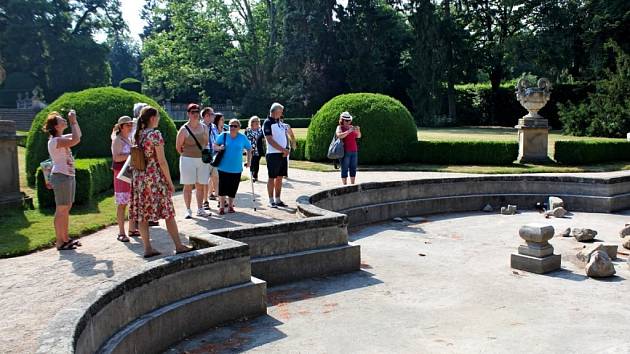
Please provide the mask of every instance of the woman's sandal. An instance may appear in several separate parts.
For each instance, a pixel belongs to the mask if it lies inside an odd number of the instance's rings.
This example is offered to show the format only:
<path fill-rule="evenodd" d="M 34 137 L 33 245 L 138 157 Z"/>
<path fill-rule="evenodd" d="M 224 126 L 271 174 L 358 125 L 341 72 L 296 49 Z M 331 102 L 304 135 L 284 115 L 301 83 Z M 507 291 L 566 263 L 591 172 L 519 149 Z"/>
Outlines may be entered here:
<path fill-rule="evenodd" d="M 191 247 L 190 247 L 180 251 L 176 250 L 175 253 L 176 254 L 181 254 L 193 251 L 195 249 Z"/>
<path fill-rule="evenodd" d="M 230 207 L 228 209 L 228 213 L 235 213 L 235 212 L 234 208 Z"/>
<path fill-rule="evenodd" d="M 78 247 L 82 246 L 81 242 L 79 240 L 75 239 L 71 239 L 67 242 L 73 245 Z"/>
<path fill-rule="evenodd" d="M 144 256 L 144 258 L 150 258 L 156 256 L 161 255 L 161 253 L 155 250 L 153 250 L 153 251 L 149 253 L 145 253 Z"/>
<path fill-rule="evenodd" d="M 224 215 L 225 213 L 224 208 L 219 208 L 219 215 Z"/>
<path fill-rule="evenodd" d="M 140 237 L 141 235 L 139 231 L 138 230 L 134 230 L 129 232 L 129 236 L 134 237 Z"/>
<path fill-rule="evenodd" d="M 124 234 L 120 234 L 117 236 L 117 240 L 121 242 L 130 242 L 130 239 Z"/>
<path fill-rule="evenodd" d="M 61 251 L 64 250 L 72 250 L 76 249 L 76 245 L 71 243 L 73 242 L 71 241 L 67 241 L 69 242 L 64 242 L 61 246 L 57 247 L 57 250 Z"/>

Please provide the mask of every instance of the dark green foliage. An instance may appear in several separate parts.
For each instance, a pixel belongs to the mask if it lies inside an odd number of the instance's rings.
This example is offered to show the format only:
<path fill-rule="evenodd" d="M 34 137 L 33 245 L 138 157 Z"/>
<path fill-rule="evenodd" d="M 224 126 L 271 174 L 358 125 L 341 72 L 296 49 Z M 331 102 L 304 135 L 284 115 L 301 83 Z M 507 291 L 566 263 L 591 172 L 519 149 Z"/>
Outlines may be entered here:
<path fill-rule="evenodd" d="M 98 194 L 112 188 L 113 182 L 113 173 L 111 169 L 111 158 L 96 158 L 92 159 L 76 159 L 75 168 L 76 173 L 75 177 L 76 181 L 75 204 L 86 204 Z M 37 192 L 39 207 L 43 209 L 55 207 L 54 192 L 45 187 L 44 179 L 42 170 L 38 167 L 37 172 Z"/>
<path fill-rule="evenodd" d="M 630 142 L 622 140 L 616 141 L 592 139 L 594 140 L 568 141 L 556 141 L 555 148 L 554 159 L 559 163 L 569 165 L 582 165 L 615 161 L 630 161 Z"/>
<path fill-rule="evenodd" d="M 36 84 L 32 77 L 28 73 L 20 72 L 9 73 L 2 85 L 0 91 L 0 106 L 3 106 L 15 108 L 17 98 L 19 94 L 23 96 L 27 92 L 30 96 L 32 91 L 36 86 Z"/>
<path fill-rule="evenodd" d="M 311 161 L 323 161 L 327 159 L 327 151 L 332 138 L 338 125 L 339 115 L 344 111 L 348 111 L 354 116 L 353 125 L 360 126 L 362 134 L 359 144 L 361 163 L 368 164 L 396 163 L 405 160 L 407 146 L 417 140 L 417 130 L 412 117 L 407 108 L 398 101 L 390 97 L 384 95 L 368 93 L 357 93 L 337 96 L 322 106 L 312 119 L 308 131 L 305 157 Z"/>
<path fill-rule="evenodd" d="M 121 81 L 120 80 L 119 87 L 121 88 L 129 91 L 133 91 L 138 93 L 142 93 L 142 82 L 134 78 L 126 78 Z"/>
<path fill-rule="evenodd" d="M 40 162 L 49 158 L 47 147 L 48 134 L 43 132 L 42 127 L 49 112 L 58 111 L 65 117 L 70 109 L 75 109 L 83 135 L 80 144 L 71 149 L 74 155 L 78 158 L 111 157 L 111 131 L 120 116 L 125 115 L 131 116 L 134 103 L 144 102 L 159 109 L 161 118 L 158 127 L 165 141 L 165 153 L 173 178 L 178 175 L 178 158 L 175 148 L 175 139 L 177 131 L 170 117 L 157 103 L 148 97 L 138 93 L 117 88 L 107 87 L 90 89 L 79 92 L 65 94 L 51 104 L 45 109 L 37 114 L 32 124 L 27 144 L 26 161 L 26 172 L 29 185 L 35 185 L 35 172 Z"/>
<path fill-rule="evenodd" d="M 305 160 L 305 155 L 306 139 L 304 138 L 298 138 L 296 139 L 297 143 L 297 147 L 295 150 L 291 150 L 290 159 L 297 160 Z"/>
<path fill-rule="evenodd" d="M 560 118 L 564 126 L 563 131 L 568 134 L 577 135 L 612 137 L 624 137 L 630 130 L 630 80 L 630 54 L 625 53 L 614 43 L 607 46 L 612 49 L 616 57 L 615 71 L 606 71 L 606 79 L 596 82 L 596 92 L 589 95 L 587 99 L 578 104 L 569 103 L 560 106 Z"/>
<path fill-rule="evenodd" d="M 462 85 L 455 86 L 457 94 L 457 121 L 445 121 L 434 118 L 434 125 L 474 126 L 481 125 L 514 126 L 519 118 L 528 113 L 516 99 L 513 86 L 510 82 L 501 86 L 497 91 L 498 102 L 493 109 L 498 113 L 491 119 L 492 91 L 490 84 Z M 588 93 L 593 90 L 592 85 L 585 83 L 563 84 L 553 85 L 551 99 L 539 113 L 545 118 L 549 120 L 549 124 L 556 129 L 562 126 L 558 116 L 558 103 L 578 102 L 587 97 Z M 442 104 L 442 112 L 446 112 L 446 98 L 444 97 Z"/>
<path fill-rule="evenodd" d="M 511 165 L 518 155 L 518 142 L 490 141 L 418 141 L 409 145 L 409 152 L 407 155 L 409 162 L 413 162 L 429 164 L 438 164 L 455 165 L 462 164 L 471 165 L 475 164 L 482 165 Z"/>

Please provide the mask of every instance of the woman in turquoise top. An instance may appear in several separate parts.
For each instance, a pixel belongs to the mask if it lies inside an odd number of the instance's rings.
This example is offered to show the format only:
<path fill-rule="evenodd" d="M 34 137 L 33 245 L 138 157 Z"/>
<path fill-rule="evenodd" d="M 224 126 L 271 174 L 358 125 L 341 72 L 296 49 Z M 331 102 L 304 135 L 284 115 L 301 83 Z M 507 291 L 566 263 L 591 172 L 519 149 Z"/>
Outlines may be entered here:
<path fill-rule="evenodd" d="M 213 145 L 214 151 L 225 151 L 218 168 L 219 178 L 219 214 L 224 215 L 225 196 L 228 196 L 228 213 L 234 213 L 233 202 L 240 183 L 241 174 L 243 169 L 243 165 L 242 160 L 243 150 L 247 150 L 247 160 L 245 167 L 249 168 L 252 155 L 252 148 L 251 144 L 245 135 L 239 132 L 240 128 L 240 123 L 236 118 L 229 121 L 229 132 L 223 132 L 218 136 Z"/>

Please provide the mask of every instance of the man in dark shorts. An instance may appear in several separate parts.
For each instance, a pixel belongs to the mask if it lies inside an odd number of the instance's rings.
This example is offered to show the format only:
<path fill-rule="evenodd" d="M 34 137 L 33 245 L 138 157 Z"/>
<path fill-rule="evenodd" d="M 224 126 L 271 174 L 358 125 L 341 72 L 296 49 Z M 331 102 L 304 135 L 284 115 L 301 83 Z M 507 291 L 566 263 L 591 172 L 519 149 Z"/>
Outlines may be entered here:
<path fill-rule="evenodd" d="M 280 103 L 273 103 L 270 109 L 270 116 L 264 121 L 263 128 L 263 132 L 267 142 L 267 150 L 266 157 L 268 173 L 268 180 L 267 187 L 269 199 L 269 207 L 274 208 L 287 206 L 281 199 L 282 178 L 287 176 L 288 169 L 287 158 L 289 154 L 288 144 L 285 127 L 280 120 L 282 116 L 284 108 Z"/>

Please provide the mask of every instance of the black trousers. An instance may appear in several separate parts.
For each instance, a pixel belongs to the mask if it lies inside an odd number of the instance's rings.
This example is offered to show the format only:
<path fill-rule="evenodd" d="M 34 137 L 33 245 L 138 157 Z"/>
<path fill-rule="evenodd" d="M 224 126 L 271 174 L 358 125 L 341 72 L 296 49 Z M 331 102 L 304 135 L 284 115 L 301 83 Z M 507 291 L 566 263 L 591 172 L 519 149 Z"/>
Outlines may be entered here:
<path fill-rule="evenodd" d="M 259 156 L 254 155 L 253 157 L 252 155 L 251 165 L 250 169 L 252 173 L 253 177 L 253 178 L 258 179 L 258 172 L 259 172 L 261 156 L 257 155 Z"/>

